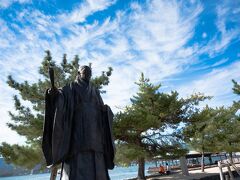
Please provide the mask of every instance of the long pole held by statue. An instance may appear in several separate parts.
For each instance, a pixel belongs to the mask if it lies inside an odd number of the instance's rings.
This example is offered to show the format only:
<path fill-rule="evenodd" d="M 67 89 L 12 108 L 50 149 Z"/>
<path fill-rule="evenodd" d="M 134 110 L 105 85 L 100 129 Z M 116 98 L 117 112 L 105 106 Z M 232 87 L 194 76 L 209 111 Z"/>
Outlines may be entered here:
<path fill-rule="evenodd" d="M 54 81 L 54 70 L 52 65 L 50 65 L 49 68 L 49 75 L 51 84 L 51 88 L 54 89 L 55 88 Z"/>
<path fill-rule="evenodd" d="M 55 89 L 54 80 L 54 70 L 52 65 L 50 65 L 49 68 L 49 74 L 51 85 L 51 90 Z M 53 165 L 51 168 L 51 173 L 50 180 L 56 180 L 58 167 L 57 165 Z"/>

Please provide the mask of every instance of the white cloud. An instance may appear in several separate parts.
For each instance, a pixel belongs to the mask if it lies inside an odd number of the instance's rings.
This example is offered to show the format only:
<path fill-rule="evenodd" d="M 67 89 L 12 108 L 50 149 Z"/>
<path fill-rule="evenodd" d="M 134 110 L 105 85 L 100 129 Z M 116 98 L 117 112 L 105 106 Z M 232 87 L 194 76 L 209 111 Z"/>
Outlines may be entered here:
<path fill-rule="evenodd" d="M 207 102 L 210 105 L 216 106 L 229 105 L 231 104 L 231 101 L 229 101 L 229 98 L 233 100 L 233 99 L 237 100 L 232 91 L 233 84 L 231 80 L 233 79 L 239 82 L 240 80 L 239 67 L 240 69 L 240 62 L 238 61 L 226 67 L 214 70 L 213 70 L 209 73 L 204 75 L 201 77 L 197 79 L 184 84 L 178 88 L 180 95 L 184 97 L 187 96 L 191 95 L 191 94 L 200 92 L 205 94 L 206 95 L 215 97 L 212 100 Z"/>
<path fill-rule="evenodd" d="M 106 87 L 107 93 L 104 97 L 105 101 L 115 108 L 124 106 L 129 102 L 129 98 L 136 92 L 136 85 L 133 83 L 139 79 L 140 72 L 144 72 L 154 83 L 166 77 L 173 75 L 182 71 L 185 65 L 195 60 L 192 56 L 197 47 L 187 47 L 187 44 L 194 34 L 194 29 L 198 17 L 202 10 L 202 5 L 193 3 L 190 7 L 186 7 L 173 1 L 148 1 L 144 8 L 140 5 L 136 3 L 131 5 L 132 10 L 130 14 L 124 11 L 117 12 L 115 20 L 109 17 L 101 23 L 97 21 L 91 24 L 87 24 L 80 26 L 75 23 L 85 22 L 86 17 L 98 11 L 104 10 L 116 1 L 101 0 L 103 1 L 85 1 L 68 14 L 62 14 L 55 16 L 46 15 L 39 11 L 29 9 L 20 11 L 17 18 L 18 24 L 11 24 L 11 28 L 4 24 L 5 32 L 12 37 L 0 36 L 1 41 L 6 41 L 5 45 L 1 47 L 0 51 L 4 51 L 0 56 L 0 65 L 5 67 L 0 72 L 3 77 L 0 82 L 4 83 L 8 74 L 13 74 L 18 81 L 29 80 L 32 82 L 39 78 L 37 69 L 44 55 L 44 50 L 50 49 L 55 60 L 60 61 L 63 53 L 67 53 L 70 58 L 75 54 L 79 54 L 84 63 L 93 62 L 93 68 L 94 74 L 100 74 L 102 70 L 106 70 L 106 66 L 112 66 L 114 70 L 113 74 L 110 80 L 110 85 Z M 1 111 L 7 111 L 13 102 L 1 99 L 1 102 L 6 105 L 7 109 L 1 109 Z M 13 93 L 12 91 L 7 91 L 6 97 L 11 97 Z M 5 122 L 9 121 L 9 117 L 5 117 Z M 16 38 L 15 31 L 19 33 Z"/>
<path fill-rule="evenodd" d="M 140 72 L 144 72 L 154 83 L 167 79 L 171 79 L 173 75 L 181 73 L 192 64 L 198 63 L 198 55 L 203 53 L 224 51 L 219 47 L 217 47 L 218 38 L 212 39 L 205 49 L 199 44 L 187 45 L 194 35 L 198 19 L 203 10 L 203 6 L 197 1 L 193 1 L 186 7 L 183 2 L 173 1 L 161 1 L 155 0 L 149 1 L 145 4 L 139 4 L 135 2 L 130 5 L 131 12 L 122 10 L 117 12 L 115 17 L 106 17 L 103 22 L 95 21 L 91 24 L 86 21 L 87 17 L 99 11 L 109 8 L 115 1 L 106 0 L 96 1 L 85 1 L 74 8 L 72 12 L 60 14 L 53 16 L 44 14 L 40 11 L 31 9 L 19 10 L 18 16 L 14 22 L 9 26 L 4 20 L 0 20 L 0 52 L 5 52 L 0 54 L 0 66 L 5 68 L 0 69 L 1 76 L 0 81 L 5 87 L 6 75 L 13 74 L 18 81 L 29 80 L 32 82 L 41 77 L 36 70 L 44 56 L 44 50 L 48 49 L 51 50 L 54 60 L 60 61 L 63 53 L 67 53 L 70 60 L 77 53 L 82 60 L 82 64 L 93 63 L 93 71 L 94 75 L 98 75 L 109 66 L 112 66 L 114 70 L 110 80 L 110 84 L 106 88 L 107 94 L 103 95 L 104 101 L 112 106 L 115 112 L 118 111 L 117 107 L 122 107 L 128 103 L 130 98 L 136 91 L 137 86 L 133 83 L 139 79 Z M 209 80 L 207 84 L 196 90 L 206 92 L 209 85 L 216 80 L 215 87 L 210 86 L 210 94 L 217 92 L 217 87 L 221 87 L 224 79 L 235 77 L 235 75 L 226 75 L 231 74 L 230 70 L 226 70 L 225 77 L 219 78 L 213 73 L 208 76 L 215 80 Z M 1 109 L 0 112 L 5 112 L 12 108 L 12 102 L 11 97 L 15 92 L 6 87 L 5 91 L 0 89 L 0 93 L 5 92 L 4 98 L 0 98 L 0 103 L 7 108 Z M 233 37 L 228 39 L 230 33 L 226 28 L 222 27 L 221 33 L 226 34 L 220 44 L 224 44 L 226 48 Z M 207 77 L 204 76 L 205 79 L 200 82 L 186 85 L 188 87 L 192 86 L 197 88 Z M 180 87 L 181 92 L 190 92 L 189 88 Z M 4 118 L 4 123 L 10 120 L 7 114 Z M 215 66 L 219 65 L 225 61 L 220 60 Z M 220 96 L 228 96 L 225 94 L 219 94 Z M 210 45 L 213 45 L 213 52 Z"/>
<path fill-rule="evenodd" d="M 211 67 L 215 67 L 221 65 L 225 63 L 230 59 L 226 58 L 223 58 L 225 59 L 222 59 L 213 64 Z"/>
<path fill-rule="evenodd" d="M 206 38 L 207 37 L 207 33 L 205 31 L 202 35 L 202 38 Z"/>
<path fill-rule="evenodd" d="M 77 6 L 74 10 L 69 13 L 62 14 L 58 17 L 60 22 L 61 21 L 64 24 L 72 24 L 77 23 L 84 22 L 88 16 L 98 11 L 101 11 L 107 8 L 116 2 L 116 0 L 97 0 L 99 1 L 91 0 L 84 0 L 84 2 Z"/>
<path fill-rule="evenodd" d="M 44 56 L 44 50 L 50 49 L 53 55 L 54 60 L 61 61 L 62 54 L 66 52 L 72 57 L 76 54 L 81 54 L 76 50 L 82 47 L 79 44 L 72 49 L 65 49 L 64 38 L 65 34 L 61 31 L 65 28 L 73 34 L 77 31 L 71 32 L 71 30 L 80 30 L 74 28 L 76 25 L 67 25 L 62 23 L 61 19 L 58 19 L 59 16 L 53 17 L 55 16 L 46 15 L 37 10 L 33 10 L 28 8 L 28 9 L 19 10 L 18 16 L 14 17 L 14 21 L 10 25 L 0 18 L 0 23 L 1 27 L 0 32 L 0 52 L 1 50 L 0 59 L 0 63 L 1 67 L 0 72 L 1 76 L 0 80 L 1 86 L 7 87 L 0 89 L 1 98 L 0 99 L 0 103 L 3 108 L 0 109 L 1 114 L 3 114 L 1 122 L 1 127 L 4 127 L 4 131 L 0 131 L 0 137 L 3 137 L 0 142 L 4 141 L 4 133 L 8 132 L 8 133 L 12 138 L 8 137 L 8 142 L 13 143 L 17 142 L 22 143 L 23 139 L 16 138 L 16 133 L 7 128 L 5 124 L 11 120 L 7 112 L 13 109 L 12 95 L 17 93 L 7 86 L 6 81 L 7 76 L 10 74 L 18 81 L 22 81 L 26 80 L 33 82 L 42 77 L 38 73 L 38 68 Z M 95 12 L 106 8 L 115 1 L 98 1 L 97 5 L 90 1 L 85 1 L 81 8 L 85 9 L 83 5 L 87 5 L 86 9 L 90 7 L 89 14 L 85 13 L 85 18 Z M 96 36 L 101 34 L 101 28 L 94 27 L 94 25 L 87 25 L 82 29 L 92 30 L 92 34 L 87 34 L 87 38 L 89 35 Z M 103 28 L 107 23 L 107 19 L 105 24 L 101 24 Z M 28 1 L 19 1 L 20 4 Z M 76 8 L 73 12 L 77 12 Z"/>
<path fill-rule="evenodd" d="M 30 0 L 0 0 L 0 8 L 8 8 L 10 6 L 14 3 L 21 3 L 19 4 L 29 3 L 32 1 Z"/>
<path fill-rule="evenodd" d="M 7 122 L 9 122 L 9 116 L 8 111 L 12 110 L 13 108 L 13 103 L 11 103 L 13 98 L 12 97 L 10 94 L 14 93 L 15 91 L 6 85 L 5 82 L 4 82 L 0 80 L 0 95 L 1 93 L 0 100 L 0 111 L 1 115 L 0 122 L 1 120 L 0 127 L 1 131 L 0 132 L 0 143 L 5 141 L 6 142 L 13 144 L 11 143 L 17 143 L 21 144 L 24 142 L 25 138 L 21 137 L 15 132 L 9 129 L 6 125 Z"/>
<path fill-rule="evenodd" d="M 219 4 L 216 8 L 216 16 L 217 14 L 216 26 L 218 30 L 218 33 L 209 41 L 207 45 L 203 46 L 202 49 L 199 50 L 199 54 L 207 53 L 210 57 L 214 57 L 224 52 L 229 45 L 233 42 L 233 40 L 239 39 L 239 35 L 240 33 L 239 29 L 240 21 L 240 12 L 236 11 L 235 10 L 239 7 L 236 7 L 236 5 L 230 3 L 234 3 L 234 1 L 224 1 L 223 3 Z M 230 18 L 231 20 L 230 22 L 238 24 L 234 27 L 230 28 L 227 27 L 227 21 L 228 23 Z"/>

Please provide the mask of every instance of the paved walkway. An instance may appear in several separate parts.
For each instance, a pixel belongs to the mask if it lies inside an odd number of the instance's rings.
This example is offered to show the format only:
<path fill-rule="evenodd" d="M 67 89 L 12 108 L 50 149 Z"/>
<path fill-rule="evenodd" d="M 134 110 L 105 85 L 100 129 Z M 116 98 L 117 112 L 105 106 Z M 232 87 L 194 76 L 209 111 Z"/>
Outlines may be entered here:
<path fill-rule="evenodd" d="M 217 175 L 219 176 L 219 168 L 217 167 L 213 167 L 205 169 L 205 172 L 201 172 L 201 169 L 195 170 L 190 170 L 189 172 L 189 176 L 186 176 L 182 175 L 180 171 L 173 173 L 169 175 L 156 175 L 156 177 L 147 178 L 149 179 L 147 180 L 191 180 L 195 179 L 196 180 L 201 178 L 210 176 Z M 223 172 L 227 172 L 227 168 L 223 168 Z M 235 178 L 239 180 L 240 180 L 240 177 Z M 237 166 L 240 167 L 239 163 Z M 233 169 L 232 170 L 233 172 Z"/>

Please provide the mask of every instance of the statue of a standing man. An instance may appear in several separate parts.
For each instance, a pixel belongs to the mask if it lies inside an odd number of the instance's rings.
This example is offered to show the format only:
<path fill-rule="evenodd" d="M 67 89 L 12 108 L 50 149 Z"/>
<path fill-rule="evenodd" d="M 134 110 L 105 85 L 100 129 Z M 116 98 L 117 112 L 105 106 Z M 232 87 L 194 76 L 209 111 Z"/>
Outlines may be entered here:
<path fill-rule="evenodd" d="M 55 88 L 53 78 L 51 78 L 52 84 L 52 88 L 48 89 L 46 94 L 45 120 L 42 146 L 44 155 L 48 166 L 54 166 L 61 163 L 63 164 L 62 169 L 63 170 L 62 179 L 71 180 L 109 180 L 108 169 L 113 169 L 114 165 L 113 161 L 114 157 L 114 144 L 112 136 L 112 124 L 113 114 L 110 108 L 106 105 L 104 105 L 98 89 L 93 86 L 90 81 L 92 73 L 90 67 L 86 66 L 82 66 L 75 81 L 65 86 L 61 89 Z"/>

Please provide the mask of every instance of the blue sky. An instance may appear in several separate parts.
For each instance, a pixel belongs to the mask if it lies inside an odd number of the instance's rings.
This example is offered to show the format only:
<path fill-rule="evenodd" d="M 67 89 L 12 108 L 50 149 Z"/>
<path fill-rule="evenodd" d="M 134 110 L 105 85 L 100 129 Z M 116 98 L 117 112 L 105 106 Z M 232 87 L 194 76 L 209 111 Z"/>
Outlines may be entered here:
<path fill-rule="evenodd" d="M 183 98 L 193 93 L 199 92 L 215 97 L 208 104 L 212 106 L 230 105 L 232 101 L 240 99 L 232 94 L 232 78 L 240 82 L 240 0 L 234 0 L 223 1 L 211 0 L 197 1 L 193 0 L 185 1 L 161 0 L 131 0 L 85 0 L 81 1 L 71 0 L 45 0 L 41 1 L 33 0 L 0 0 L 0 117 L 0 142 L 5 141 L 12 143 L 21 143 L 25 140 L 9 129 L 5 125 L 10 119 L 7 112 L 13 109 L 12 95 L 18 93 L 6 85 L 6 77 L 10 74 L 19 81 L 27 80 L 31 82 L 41 78 L 38 73 L 38 68 L 44 56 L 44 50 L 51 50 L 54 60 L 60 62 L 65 52 L 71 60 L 77 53 L 80 57 L 83 64 L 93 63 L 93 74 L 98 75 L 110 65 L 114 69 L 110 85 L 106 87 L 107 93 L 103 95 L 104 101 L 110 105 L 115 111 L 129 103 L 129 98 L 138 90 L 134 82 L 138 80 L 142 71 L 153 83 L 162 83 L 162 91 L 167 92 L 177 90 Z"/>

